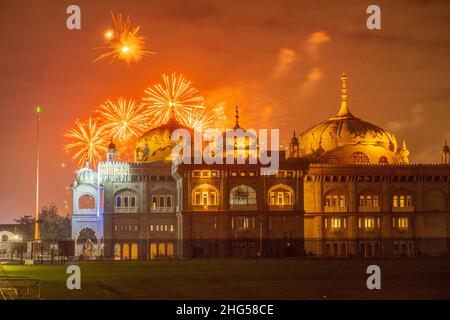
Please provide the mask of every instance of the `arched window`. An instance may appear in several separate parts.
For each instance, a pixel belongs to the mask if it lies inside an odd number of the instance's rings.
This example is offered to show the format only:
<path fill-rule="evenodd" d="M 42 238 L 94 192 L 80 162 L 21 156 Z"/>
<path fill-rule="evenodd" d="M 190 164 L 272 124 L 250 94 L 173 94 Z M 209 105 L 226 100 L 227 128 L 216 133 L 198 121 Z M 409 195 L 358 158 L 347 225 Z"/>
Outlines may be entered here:
<path fill-rule="evenodd" d="M 345 212 L 346 210 L 346 196 L 339 190 L 330 190 L 325 196 L 325 211 L 330 212 Z"/>
<path fill-rule="evenodd" d="M 78 208 L 81 209 L 95 209 L 95 198 L 91 195 L 84 195 L 78 198 Z"/>
<path fill-rule="evenodd" d="M 165 244 L 164 243 L 160 243 L 158 247 L 158 253 L 159 257 L 163 257 L 166 256 Z"/>
<path fill-rule="evenodd" d="M 255 190 L 251 187 L 244 185 L 240 185 L 231 189 L 230 194 L 230 205 L 231 209 L 239 209 L 252 210 L 256 210 L 257 199 L 257 195 Z"/>
<path fill-rule="evenodd" d="M 121 247 L 120 243 L 116 243 L 114 247 L 114 259 L 116 260 L 120 260 L 121 258 Z"/>
<path fill-rule="evenodd" d="M 137 260 L 138 258 L 138 245 L 136 243 L 132 243 L 131 248 L 131 259 L 133 260 Z"/>
<path fill-rule="evenodd" d="M 219 203 L 218 198 L 219 200 L 219 193 L 217 189 L 211 185 L 205 183 L 194 188 L 192 192 L 192 204 L 194 207 L 194 209 L 206 209 L 210 206 L 217 206 Z"/>
<path fill-rule="evenodd" d="M 393 195 L 392 202 L 392 206 L 395 208 L 405 208 L 412 207 L 413 205 L 412 197 L 410 194 L 404 193 L 397 193 Z"/>
<path fill-rule="evenodd" d="M 115 212 L 136 212 L 138 208 L 138 202 L 137 195 L 136 191 L 129 189 L 124 189 L 117 191 L 115 194 L 115 209 L 114 207 Z"/>
<path fill-rule="evenodd" d="M 129 260 L 130 258 L 130 248 L 129 244 L 123 244 L 122 249 L 122 258 L 125 260 Z"/>
<path fill-rule="evenodd" d="M 154 190 L 151 195 L 151 199 L 150 211 L 153 212 L 168 212 L 172 210 L 173 210 L 173 196 L 172 191 L 164 188 L 159 188 L 161 189 Z"/>
<path fill-rule="evenodd" d="M 371 192 L 365 192 L 359 195 L 359 205 L 360 209 L 367 209 L 367 210 L 371 208 L 379 208 L 379 195 Z"/>
<path fill-rule="evenodd" d="M 385 156 L 381 156 L 379 159 L 379 163 L 382 164 L 388 164 L 389 162 L 387 157 Z"/>
<path fill-rule="evenodd" d="M 351 158 L 352 163 L 356 164 L 369 163 L 370 163 L 369 157 L 364 153 L 359 151 L 357 152 L 352 153 Z"/>
<path fill-rule="evenodd" d="M 8 241 L 9 239 L 7 235 L 2 235 L 2 239 L 0 239 L 4 242 Z"/>
<path fill-rule="evenodd" d="M 288 186 L 283 184 L 279 184 L 274 186 L 269 189 L 268 194 L 269 206 L 290 206 L 294 204 L 294 193 L 292 188 Z"/>

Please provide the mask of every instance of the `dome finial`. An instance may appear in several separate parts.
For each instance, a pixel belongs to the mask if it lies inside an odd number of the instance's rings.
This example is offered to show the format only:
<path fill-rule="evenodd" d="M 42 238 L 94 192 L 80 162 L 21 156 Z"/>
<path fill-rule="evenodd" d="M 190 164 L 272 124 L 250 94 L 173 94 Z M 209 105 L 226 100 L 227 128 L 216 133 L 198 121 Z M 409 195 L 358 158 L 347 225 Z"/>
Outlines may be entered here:
<path fill-rule="evenodd" d="M 344 71 L 340 77 L 341 83 L 341 104 L 340 109 L 337 115 L 335 116 L 340 117 L 354 117 L 350 112 L 347 106 L 347 76 Z"/>
<path fill-rule="evenodd" d="M 239 118 L 239 113 L 238 106 L 236 103 L 235 110 L 235 126 L 236 128 L 239 127 L 239 122 L 238 124 Z"/>

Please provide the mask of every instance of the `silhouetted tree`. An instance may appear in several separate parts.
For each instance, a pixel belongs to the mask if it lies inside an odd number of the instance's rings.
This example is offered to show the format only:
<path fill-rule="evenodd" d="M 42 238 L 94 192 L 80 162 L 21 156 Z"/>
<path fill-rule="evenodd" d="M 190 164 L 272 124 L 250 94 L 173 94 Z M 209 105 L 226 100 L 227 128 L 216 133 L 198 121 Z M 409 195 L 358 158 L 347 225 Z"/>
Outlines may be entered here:
<path fill-rule="evenodd" d="M 41 209 L 38 222 L 39 222 L 40 239 L 45 240 L 67 240 L 71 238 L 71 220 L 69 216 L 63 217 L 58 214 L 56 205 L 52 204 L 49 207 L 45 206 Z M 16 223 L 24 225 L 34 225 L 34 218 L 28 215 L 24 215 L 18 219 L 13 219 Z"/>

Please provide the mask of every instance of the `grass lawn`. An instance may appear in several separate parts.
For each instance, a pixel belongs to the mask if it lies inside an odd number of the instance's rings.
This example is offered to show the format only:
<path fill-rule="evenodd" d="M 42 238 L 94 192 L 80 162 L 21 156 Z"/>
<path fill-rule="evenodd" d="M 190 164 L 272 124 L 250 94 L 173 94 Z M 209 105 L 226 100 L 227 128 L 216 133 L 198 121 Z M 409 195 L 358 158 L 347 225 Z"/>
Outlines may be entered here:
<path fill-rule="evenodd" d="M 34 277 L 42 281 L 41 295 L 43 299 L 321 299 L 325 296 L 329 299 L 450 299 L 450 258 L 416 258 L 404 259 L 339 260 L 335 259 L 317 260 L 313 259 L 251 260 L 201 260 L 145 261 L 130 262 L 120 261 L 90 261 L 80 262 L 82 290 L 68 290 L 66 286 L 66 266 L 60 265 L 27 266 L 6 264 L 5 268 L 10 275 Z M 381 290 L 367 290 L 366 285 L 366 267 L 375 263 L 381 267 Z"/>

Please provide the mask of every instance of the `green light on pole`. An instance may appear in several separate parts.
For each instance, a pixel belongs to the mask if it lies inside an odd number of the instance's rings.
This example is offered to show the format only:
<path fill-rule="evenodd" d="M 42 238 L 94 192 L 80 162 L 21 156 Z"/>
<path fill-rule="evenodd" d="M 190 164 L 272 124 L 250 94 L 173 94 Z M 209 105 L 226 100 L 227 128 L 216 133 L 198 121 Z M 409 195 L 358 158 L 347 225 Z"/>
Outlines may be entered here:
<path fill-rule="evenodd" d="M 41 113 L 41 107 L 40 106 L 36 106 L 36 113 Z"/>

